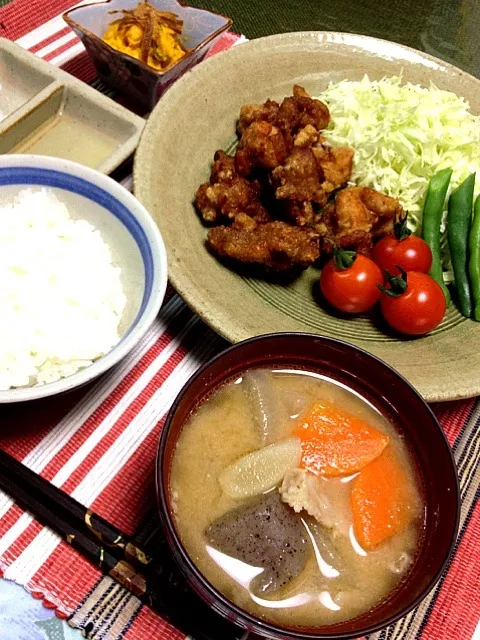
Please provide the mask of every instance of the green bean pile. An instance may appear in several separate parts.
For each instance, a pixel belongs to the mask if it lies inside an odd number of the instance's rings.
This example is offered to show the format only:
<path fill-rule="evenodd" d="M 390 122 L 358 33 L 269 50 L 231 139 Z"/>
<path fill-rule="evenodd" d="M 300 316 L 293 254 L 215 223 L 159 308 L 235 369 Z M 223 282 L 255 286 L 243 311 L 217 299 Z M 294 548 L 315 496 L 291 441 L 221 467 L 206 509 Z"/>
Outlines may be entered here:
<path fill-rule="evenodd" d="M 448 202 L 447 229 L 447 240 L 453 268 L 456 297 L 461 314 L 480 322 L 480 194 L 473 204 L 475 177 L 474 172 L 451 193 Z M 429 275 L 435 279 L 442 288 L 448 305 L 450 301 L 450 293 L 444 282 L 440 248 L 441 224 L 445 200 L 453 169 L 443 169 L 435 174 L 430 181 L 424 206 L 422 235 L 432 251 L 432 266 Z"/>

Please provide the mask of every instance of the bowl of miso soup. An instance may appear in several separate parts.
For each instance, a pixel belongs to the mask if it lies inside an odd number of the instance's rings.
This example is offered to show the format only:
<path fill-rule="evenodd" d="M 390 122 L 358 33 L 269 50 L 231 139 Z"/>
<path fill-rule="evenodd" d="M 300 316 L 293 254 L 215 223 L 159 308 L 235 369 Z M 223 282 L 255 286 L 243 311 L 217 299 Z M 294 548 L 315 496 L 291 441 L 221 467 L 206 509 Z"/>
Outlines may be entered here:
<path fill-rule="evenodd" d="M 307 334 L 287 333 L 260 336 L 231 346 L 199 370 L 185 385 L 171 409 L 161 435 L 157 465 L 157 488 L 161 518 L 172 554 L 190 587 L 217 612 L 242 627 L 268 638 L 355 638 L 375 632 L 404 616 L 425 597 L 439 578 L 455 542 L 458 523 L 459 499 L 456 469 L 448 443 L 433 413 L 413 387 L 392 368 L 363 350 L 333 339 Z"/>

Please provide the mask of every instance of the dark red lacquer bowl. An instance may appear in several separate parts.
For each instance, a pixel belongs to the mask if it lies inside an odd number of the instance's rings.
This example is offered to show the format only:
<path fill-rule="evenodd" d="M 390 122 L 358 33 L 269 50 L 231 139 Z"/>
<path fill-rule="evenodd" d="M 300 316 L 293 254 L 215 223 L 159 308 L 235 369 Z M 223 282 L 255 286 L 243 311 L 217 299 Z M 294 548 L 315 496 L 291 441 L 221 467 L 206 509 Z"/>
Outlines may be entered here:
<path fill-rule="evenodd" d="M 425 597 L 439 579 L 455 542 L 458 524 L 459 498 L 456 468 L 448 443 L 432 411 L 410 384 L 384 362 L 357 348 L 340 341 L 308 334 L 282 333 L 260 336 L 237 344 L 225 350 L 200 369 L 184 386 L 170 410 L 160 440 L 157 467 L 157 491 L 160 513 L 169 547 L 181 571 L 192 589 L 213 609 L 239 626 L 270 638 L 285 639 L 329 638 L 352 639 L 373 633 L 403 617 Z M 181 430 L 191 414 L 216 388 L 249 368 L 255 367 L 301 368 L 321 373 L 341 382 L 358 392 L 378 408 L 396 427 L 404 437 L 418 468 L 424 487 L 426 506 L 424 539 L 411 570 L 403 583 L 389 598 L 374 609 L 352 620 L 315 629 L 289 628 L 267 622 L 239 608 L 214 588 L 203 576 L 189 557 L 176 530 L 169 499 L 169 480 L 173 453 Z"/>

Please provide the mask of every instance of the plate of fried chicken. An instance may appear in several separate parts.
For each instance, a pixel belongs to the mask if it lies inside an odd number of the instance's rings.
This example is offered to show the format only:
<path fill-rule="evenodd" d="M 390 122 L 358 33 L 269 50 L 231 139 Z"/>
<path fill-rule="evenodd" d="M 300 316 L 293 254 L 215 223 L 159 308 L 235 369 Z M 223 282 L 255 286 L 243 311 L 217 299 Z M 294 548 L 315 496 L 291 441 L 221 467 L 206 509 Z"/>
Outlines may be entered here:
<path fill-rule="evenodd" d="M 135 160 L 134 192 L 157 221 L 167 248 L 170 280 L 185 301 L 218 333 L 232 342 L 271 332 L 294 331 L 326 335 L 350 342 L 385 360 L 407 378 L 428 401 L 468 397 L 477 393 L 478 354 L 467 348 L 472 331 L 456 311 L 448 311 L 439 330 L 420 339 L 405 339 L 388 330 L 377 312 L 348 317 L 329 308 L 320 296 L 319 275 L 335 246 L 367 255 L 379 238 L 392 233 L 394 223 L 406 215 L 399 201 L 389 194 L 352 182 L 352 170 L 362 149 L 330 145 L 324 135 L 331 117 L 328 107 L 318 98 L 331 82 L 361 79 L 367 73 L 373 79 L 396 75 L 401 67 L 405 81 L 424 85 L 432 82 L 476 102 L 474 80 L 425 54 L 395 44 L 357 35 L 316 32 L 282 34 L 249 42 L 206 60 L 173 85 L 158 104 L 148 120 Z M 461 365 L 463 374 L 452 380 L 448 370 Z"/>
<path fill-rule="evenodd" d="M 351 177 L 355 152 L 353 148 L 327 145 L 322 133 L 330 123 L 329 109 L 323 102 L 310 96 L 303 87 L 294 84 L 293 95 L 285 97 L 281 103 L 268 99 L 263 104 L 248 104 L 241 107 L 236 128 L 239 141 L 233 156 L 220 149 L 215 152 L 209 181 L 200 185 L 195 196 L 195 206 L 208 227 L 207 246 L 216 255 L 239 264 L 257 265 L 268 274 L 303 270 L 313 265 L 323 256 L 330 256 L 333 245 L 369 255 L 375 239 L 393 233 L 393 224 L 403 216 L 404 212 L 398 200 L 364 186 L 347 186 Z"/>

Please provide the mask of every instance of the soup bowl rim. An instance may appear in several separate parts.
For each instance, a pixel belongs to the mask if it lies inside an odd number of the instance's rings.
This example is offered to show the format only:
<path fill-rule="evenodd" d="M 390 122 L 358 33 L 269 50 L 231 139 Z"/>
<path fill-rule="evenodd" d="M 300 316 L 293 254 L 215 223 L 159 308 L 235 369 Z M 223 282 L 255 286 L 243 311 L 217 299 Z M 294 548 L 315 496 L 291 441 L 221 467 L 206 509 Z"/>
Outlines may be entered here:
<path fill-rule="evenodd" d="M 160 437 L 155 466 L 155 477 L 157 505 L 161 522 L 176 565 L 188 583 L 190 588 L 192 584 L 200 585 L 202 590 L 206 590 L 212 600 L 222 603 L 220 608 L 242 621 L 243 628 L 259 633 L 265 632 L 266 637 L 294 640 L 353 640 L 379 631 L 396 622 L 418 606 L 438 582 L 452 555 L 457 539 L 460 517 L 460 490 L 455 460 L 446 436 L 431 408 L 407 379 L 391 366 L 376 356 L 356 346 L 335 338 L 302 332 L 275 332 L 252 337 L 229 346 L 211 358 L 196 371 L 186 382 L 178 393 L 168 412 Z M 416 598 L 379 622 L 361 626 L 351 631 L 334 631 L 334 625 L 328 625 L 328 632 L 321 632 L 327 625 L 310 630 L 305 627 L 290 627 L 260 618 L 237 605 L 214 586 L 195 564 L 184 545 L 178 532 L 171 513 L 168 487 L 163 481 L 163 469 L 166 445 L 170 434 L 170 428 L 177 410 L 189 388 L 213 365 L 233 352 L 253 343 L 276 339 L 280 337 L 310 339 L 319 341 L 350 350 L 378 363 L 396 376 L 421 402 L 437 429 L 438 435 L 445 446 L 455 481 L 454 485 L 455 512 L 451 538 L 447 552 L 434 575 Z M 205 393 L 201 396 L 202 400 L 213 390 L 225 383 L 205 388 Z M 227 615 L 210 602 L 207 603 L 226 619 Z M 191 404 L 191 412 L 203 403 L 197 400 Z M 361 618 L 361 614 L 354 619 L 341 621 L 354 623 Z M 371 610 L 388 601 L 388 597 Z M 196 591 L 200 598 L 205 599 Z M 251 368 L 247 365 L 244 370 Z"/>

